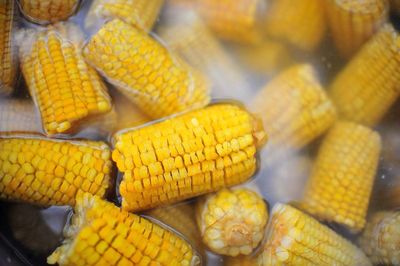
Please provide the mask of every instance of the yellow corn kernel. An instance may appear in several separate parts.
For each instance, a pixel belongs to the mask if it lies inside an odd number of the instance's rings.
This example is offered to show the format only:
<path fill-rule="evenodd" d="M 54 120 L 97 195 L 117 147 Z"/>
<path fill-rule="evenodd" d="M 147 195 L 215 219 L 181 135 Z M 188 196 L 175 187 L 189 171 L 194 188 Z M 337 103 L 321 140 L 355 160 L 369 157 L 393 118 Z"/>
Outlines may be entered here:
<path fill-rule="evenodd" d="M 395 29 L 390 25 L 386 24 L 362 48 L 336 77 L 330 87 L 330 95 L 338 110 L 339 114 L 342 118 L 363 124 L 368 126 L 372 126 L 378 123 L 398 97 L 400 93 L 400 73 L 397 71 L 400 66 L 399 54 L 400 42 L 399 36 Z"/>
<path fill-rule="evenodd" d="M 117 88 L 127 96 L 144 112 L 152 118 L 159 118 L 194 107 L 200 107 L 206 105 L 209 101 L 207 82 L 203 77 L 170 53 L 166 48 L 144 32 L 120 20 L 116 19 L 105 24 L 91 39 L 85 47 L 83 51 L 85 58 L 113 83 Z"/>
<path fill-rule="evenodd" d="M 328 24 L 336 47 L 340 55 L 345 58 L 349 58 L 358 51 L 363 44 L 388 20 L 388 15 L 389 5 L 388 0 L 328 0 L 326 3 L 326 8 L 328 20 Z"/>
<path fill-rule="evenodd" d="M 227 104 L 216 104 L 211 106 L 196 110 L 150 125 L 136 129 L 121 131 L 114 136 L 115 149 L 112 156 L 120 172 L 124 175 L 119 188 L 122 199 L 122 208 L 131 211 L 137 211 L 175 202 L 218 190 L 224 187 L 239 184 L 250 178 L 256 169 L 256 147 L 261 145 L 266 141 L 266 136 L 258 120 L 240 107 L 235 105 Z"/>
<path fill-rule="evenodd" d="M 360 241 L 361 247 L 374 264 L 379 265 L 400 265 L 400 211 L 385 211 L 373 214 L 371 218 L 367 221 L 366 227 L 361 237 Z"/>
<path fill-rule="evenodd" d="M 36 113 L 36 109 L 32 101 L 28 99 L 4 99 L 0 101 L 0 132 L 30 132 L 41 133 L 42 131 L 40 119 L 39 115 Z"/>
<path fill-rule="evenodd" d="M 13 0 L 0 0 L 0 95 L 4 94 L 8 94 L 12 93 L 16 77 L 17 65 L 16 58 L 17 60 L 17 55 L 14 43 L 12 41 L 13 32 L 15 28 L 15 5 Z"/>
<path fill-rule="evenodd" d="M 122 20 L 129 24 L 145 31 L 150 31 L 158 18 L 159 14 L 165 0 L 94 0 L 92 3 L 85 21 L 85 27 L 90 28 L 99 23 L 102 23 L 98 20 L 105 20 L 113 18 L 117 18 Z"/>
<path fill-rule="evenodd" d="M 390 10 L 395 13 L 398 14 L 400 13 L 400 0 L 390 0 Z"/>
<path fill-rule="evenodd" d="M 80 0 L 18 0 L 22 14 L 29 20 L 35 23 L 42 24 L 46 24 L 53 23 L 67 19 L 74 14 L 77 10 L 80 4 Z"/>
<path fill-rule="evenodd" d="M 82 32 L 73 24 L 58 24 L 53 27 L 51 26 L 44 31 L 32 32 L 22 32 L 19 37 L 21 45 L 20 54 L 22 71 L 31 95 L 39 109 L 44 130 L 47 134 L 68 133 L 75 130 L 79 125 L 82 120 L 109 112 L 112 108 L 110 98 L 107 93 L 107 88 L 93 68 L 86 64 L 80 52 L 80 47 L 83 40 Z"/>
<path fill-rule="evenodd" d="M 268 157 L 272 157 L 277 158 L 289 151 L 299 149 L 306 145 L 326 131 L 334 122 L 336 118 L 336 114 L 334 106 L 328 98 L 317 77 L 314 68 L 307 64 L 302 64 L 293 66 L 284 71 L 267 84 L 254 98 L 252 105 L 253 111 L 259 115 L 263 121 L 264 127 L 269 129 L 268 133 L 270 140 L 268 147 L 270 151 Z"/>
<path fill-rule="evenodd" d="M 21 135 L 16 137 L 12 136 L 3 136 L 0 140 L 0 171 L 1 183 L 0 197 L 4 199 L 27 202 L 45 206 L 52 205 L 74 205 L 76 193 L 89 192 L 103 197 L 110 181 L 110 174 L 112 166 L 111 158 L 111 152 L 108 146 L 104 142 L 82 141 L 53 140 L 40 137 L 33 137 Z M 84 166 L 92 168 L 86 172 L 82 170 Z M 96 175 L 101 175 L 100 179 L 96 180 L 92 177 Z M 56 196 L 57 192 L 61 192 L 62 198 Z M 94 168 L 98 163 L 102 167 L 99 169 Z M 82 182 L 87 186 L 79 186 Z M 8 176 L 13 176 L 9 180 Z"/>
<path fill-rule="evenodd" d="M 197 265 L 199 261 L 198 257 L 194 252 L 191 246 L 184 240 L 173 233 L 139 216 L 124 211 L 110 203 L 102 200 L 98 197 L 86 194 L 78 196 L 74 214 L 71 223 L 64 232 L 65 238 L 64 243 L 51 254 L 47 260 L 49 264 L 57 264 L 61 266 L 78 265 L 172 265 Z"/>
<path fill-rule="evenodd" d="M 235 1 L 227 0 L 193 0 L 189 1 L 171 1 L 173 4 L 193 8 L 198 12 L 212 31 L 219 37 L 226 40 L 242 43 L 255 43 L 261 40 L 263 36 L 260 23 L 264 15 L 266 6 L 264 1 L 260 0 L 239 0 Z"/>
<path fill-rule="evenodd" d="M 189 11 L 181 12 L 177 12 L 180 10 L 172 9 L 166 15 L 171 22 L 164 24 L 165 26 L 159 28 L 158 33 L 161 38 L 166 41 L 168 47 L 173 53 L 177 54 L 193 67 L 203 73 L 211 82 L 213 86 L 213 96 L 219 98 L 228 98 L 246 99 L 250 96 L 248 91 L 249 85 L 246 80 L 243 72 L 238 66 L 231 56 L 227 53 L 222 45 L 200 18 L 194 13 Z"/>
<path fill-rule="evenodd" d="M 351 122 L 337 122 L 325 138 L 320 149 L 309 180 L 305 190 L 304 197 L 302 201 L 303 208 L 310 213 L 325 221 L 332 221 L 346 226 L 353 231 L 360 231 L 364 226 L 371 193 L 379 159 L 381 146 L 381 140 L 379 134 L 368 128 Z"/>
<path fill-rule="evenodd" d="M 268 11 L 265 17 L 265 29 L 268 36 L 283 40 L 292 45 L 306 51 L 312 51 L 318 47 L 322 40 L 325 34 L 326 28 L 323 0 L 299 0 L 295 1 L 291 0 L 275 0 L 270 2 L 269 6 L 267 7 Z"/>
<path fill-rule="evenodd" d="M 271 219 L 267 227 L 267 239 L 257 260 L 257 265 L 348 265 L 356 266 L 361 265 L 367 266 L 372 265 L 364 253 L 350 242 L 316 220 L 302 212 L 288 205 L 277 203 L 273 208 L 271 215 Z"/>
<path fill-rule="evenodd" d="M 218 254 L 231 256 L 248 255 L 256 248 L 263 238 L 264 234 L 264 230 L 268 220 L 268 216 L 267 207 L 262 197 L 255 192 L 245 188 L 234 189 L 236 190 L 223 189 L 216 193 L 206 197 L 204 200 L 198 202 L 196 209 L 196 215 L 197 221 L 203 241 L 212 251 Z"/>

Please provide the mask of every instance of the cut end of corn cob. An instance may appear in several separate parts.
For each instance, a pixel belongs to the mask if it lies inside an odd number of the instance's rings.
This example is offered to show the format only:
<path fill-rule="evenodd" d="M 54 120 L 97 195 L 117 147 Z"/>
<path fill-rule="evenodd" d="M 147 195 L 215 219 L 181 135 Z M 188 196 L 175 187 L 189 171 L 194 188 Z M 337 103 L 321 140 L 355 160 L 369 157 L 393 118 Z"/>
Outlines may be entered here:
<path fill-rule="evenodd" d="M 377 265 L 400 265 L 400 211 L 382 212 L 376 213 L 369 219 L 360 241 L 361 246 L 367 256 L 369 256 L 372 262 Z"/>
<path fill-rule="evenodd" d="M 163 46 L 145 32 L 129 25 L 118 19 L 114 19 L 106 24 L 95 34 L 84 48 L 83 53 L 86 59 L 123 93 L 128 97 L 144 112 L 152 118 L 159 118 L 192 108 L 204 107 L 209 101 L 209 85 L 205 78 L 199 73 L 191 68 L 172 54 Z"/>
<path fill-rule="evenodd" d="M 344 225 L 353 231 L 360 231 L 364 226 L 371 193 L 379 160 L 381 145 L 381 140 L 378 133 L 364 126 L 349 122 L 337 122 L 325 138 L 321 146 L 308 183 L 303 201 L 303 208 L 310 213 L 325 221 L 332 221 Z"/>
<path fill-rule="evenodd" d="M 261 253 L 258 258 L 258 265 L 355 265 L 372 265 L 362 251 L 348 241 L 337 234 L 311 217 L 288 205 L 278 203 L 274 207 L 271 213 L 271 219 L 268 225 L 267 230 L 266 242 Z"/>
<path fill-rule="evenodd" d="M 162 228 L 139 216 L 125 212 L 112 204 L 92 195 L 85 194 L 78 196 L 74 214 L 71 223 L 64 231 L 65 239 L 63 245 L 58 248 L 47 260 L 48 264 L 71 265 L 151 265 L 196 265 L 199 259 L 194 253 L 191 246 L 173 233 Z"/>
<path fill-rule="evenodd" d="M 46 133 L 51 135 L 72 132 L 79 128 L 81 122 L 100 115 L 110 112 L 112 108 L 111 100 L 107 93 L 107 88 L 94 69 L 85 62 L 80 52 L 80 47 L 83 41 L 83 34 L 74 24 L 64 23 L 49 27 L 45 30 L 35 30 L 22 31 L 18 33 L 17 40 L 21 44 L 20 51 L 21 67 L 31 95 L 40 111 L 43 127 Z"/>
<path fill-rule="evenodd" d="M 111 158 L 111 151 L 104 142 L 52 140 L 41 137 L 33 137 L 21 135 L 17 136 L 9 136 L 1 136 L 0 141 L 0 197 L 4 199 L 27 202 L 44 206 L 55 205 L 75 205 L 75 197 L 78 193 L 87 192 L 104 197 L 110 182 L 110 174 L 112 167 Z"/>
<path fill-rule="evenodd" d="M 265 135 L 261 129 L 254 127 L 254 117 L 242 108 L 236 105 L 221 103 L 182 114 L 141 128 L 119 132 L 114 137 L 115 148 L 112 157 L 120 171 L 124 176 L 119 188 L 122 199 L 122 208 L 131 211 L 143 210 L 189 198 L 241 183 L 250 178 L 256 170 L 257 166 L 255 154 L 259 135 Z"/>
<path fill-rule="evenodd" d="M 39 0 L 18 0 L 19 5 L 22 13 L 27 19 L 35 23 L 42 24 L 46 24 L 53 23 L 67 19 L 74 14 L 77 10 L 80 4 L 80 0 L 45 0 L 47 1 Z"/>
<path fill-rule="evenodd" d="M 265 228 L 268 218 L 267 206 L 261 196 L 249 189 L 240 188 L 233 190 L 224 189 L 216 193 L 205 198 L 204 201 L 199 203 L 196 210 L 197 221 L 199 226 L 203 241 L 212 251 L 218 254 L 231 256 L 248 255 L 256 248 L 263 238 Z"/>

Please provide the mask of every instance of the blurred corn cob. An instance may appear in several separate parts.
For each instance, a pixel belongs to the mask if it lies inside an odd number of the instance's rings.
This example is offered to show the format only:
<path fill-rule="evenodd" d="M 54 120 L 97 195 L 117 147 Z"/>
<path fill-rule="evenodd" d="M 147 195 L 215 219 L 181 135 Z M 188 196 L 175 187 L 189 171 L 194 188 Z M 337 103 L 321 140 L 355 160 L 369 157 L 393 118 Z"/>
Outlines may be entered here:
<path fill-rule="evenodd" d="M 42 129 L 39 115 L 36 113 L 36 109 L 33 103 L 30 99 L 4 99 L 0 101 L 0 132 L 30 132 L 41 133 Z"/>
<path fill-rule="evenodd" d="M 376 213 L 368 220 L 365 231 L 363 233 L 360 240 L 361 247 L 374 264 L 379 265 L 400 265 L 400 211 L 395 211 L 391 212 L 388 211 L 384 212 L 380 212 Z"/>
<path fill-rule="evenodd" d="M 158 32 L 161 38 L 166 41 L 167 45 L 172 51 L 180 56 L 193 67 L 203 73 L 211 82 L 213 86 L 212 93 L 214 97 L 225 98 L 246 99 L 250 98 L 249 85 L 246 80 L 243 72 L 221 44 L 203 22 L 195 13 L 188 11 L 180 13 L 175 9 L 169 9 L 166 16 L 169 22 L 163 24 L 164 26 L 159 28 Z"/>
<path fill-rule="evenodd" d="M 324 5 L 322 0 L 299 0 L 295 1 L 291 0 L 273 0 L 267 7 L 268 11 L 265 17 L 265 26 L 266 34 L 270 37 L 278 38 L 287 42 L 294 46 L 306 51 L 313 51 L 319 45 L 323 38 L 326 30 L 326 22 L 324 16 Z"/>
<path fill-rule="evenodd" d="M 7 95 L 12 93 L 16 77 L 17 65 L 17 55 L 15 45 L 13 42 L 13 33 L 15 29 L 15 5 L 13 0 L 0 0 L 0 95 Z"/>
<path fill-rule="evenodd" d="M 400 12 L 400 0 L 390 0 L 390 8 L 393 13 L 399 14 Z"/>
<path fill-rule="evenodd" d="M 321 146 L 308 183 L 306 188 L 302 205 L 305 210 L 323 220 L 328 221 L 332 221 L 346 226 L 353 231 L 360 231 L 364 226 L 370 198 L 379 159 L 381 146 L 381 140 L 379 134 L 363 126 L 349 122 L 338 122 L 331 130 L 326 137 Z"/>
<path fill-rule="evenodd" d="M 257 167 L 255 155 L 257 146 L 262 145 L 266 140 L 266 136 L 258 120 L 239 106 L 227 104 L 217 104 L 205 108 L 189 112 L 139 129 L 122 131 L 114 135 L 115 150 L 113 152 L 112 157 L 123 176 L 119 189 L 122 199 L 122 208 L 131 211 L 137 211 L 183 200 L 244 182 L 252 176 Z"/>
<path fill-rule="evenodd" d="M 190 245 L 173 233 L 139 216 L 121 210 L 111 203 L 104 201 L 99 198 L 85 194 L 77 199 L 77 203 L 71 224 L 66 229 L 64 234 L 66 238 L 63 243 L 48 259 L 48 264 L 53 264 L 57 263 L 61 266 L 76 265 L 152 265 L 196 265 L 199 260 Z"/>
<path fill-rule="evenodd" d="M 267 150 L 270 150 L 268 157 L 278 158 L 284 154 L 301 148 L 306 145 L 326 131 L 334 122 L 336 117 L 335 109 L 333 105 L 326 95 L 317 77 L 315 70 L 309 65 L 303 64 L 301 65 L 295 65 L 285 70 L 266 85 L 260 92 L 256 94 L 253 101 L 252 108 L 255 113 L 259 114 L 263 121 L 264 127 L 269 129 L 268 133 L 270 141 Z"/>
<path fill-rule="evenodd" d="M 390 25 L 386 23 L 362 48 L 352 59 L 348 64 L 336 77 L 330 87 L 330 95 L 338 110 L 339 114 L 342 118 L 354 121 L 365 125 L 372 126 L 378 123 L 400 94 L 400 72 L 397 71 L 400 66 L 399 56 L 400 40 L 399 36 L 395 29 Z"/>
<path fill-rule="evenodd" d="M 278 203 L 274 207 L 271 213 L 271 219 L 267 227 L 267 231 L 266 242 L 261 253 L 258 258 L 257 265 L 350 265 L 356 266 L 360 265 L 367 266 L 371 264 L 363 252 L 351 243 L 327 227 L 321 224 L 311 217 L 288 205 Z"/>
<path fill-rule="evenodd" d="M 389 5 L 388 0 L 328 0 L 326 3 L 326 11 L 330 29 L 336 47 L 340 55 L 345 58 L 349 58 L 358 51 L 363 44 L 388 20 Z"/>
<path fill-rule="evenodd" d="M 52 205 L 74 205 L 76 194 L 82 192 L 89 192 L 100 196 L 104 196 L 110 181 L 110 174 L 112 166 L 111 159 L 111 153 L 109 148 L 104 142 L 84 141 L 74 141 L 54 140 L 38 137 L 22 136 L 5 136 L 0 139 L 0 174 L 1 178 L 0 187 L 0 197 L 4 199 L 27 202 L 45 206 Z"/>
<path fill-rule="evenodd" d="M 160 11 L 165 0 L 98 0 L 94 0 L 86 17 L 85 24 L 85 28 L 91 28 L 95 25 L 101 23 L 101 20 L 105 20 L 113 18 L 118 18 L 133 26 L 145 31 L 151 31 L 151 30 L 157 19 Z"/>
<path fill-rule="evenodd" d="M 29 20 L 35 23 L 41 24 L 45 24 L 54 23 L 59 21 L 66 20 L 76 12 L 80 4 L 80 0 L 18 0 L 21 11 L 24 16 Z"/>
<path fill-rule="evenodd" d="M 69 133 L 75 130 L 81 122 L 97 115 L 105 114 L 112 109 L 110 98 L 107 93 L 107 89 L 94 69 L 85 63 L 80 53 L 80 47 L 83 41 L 82 33 L 74 24 L 59 24 L 52 26 L 43 31 L 24 31 L 19 33 L 21 67 L 31 95 L 40 111 L 43 127 L 47 134 Z"/>
<path fill-rule="evenodd" d="M 201 107 L 209 103 L 208 88 L 208 83 L 202 76 L 172 54 L 158 42 L 144 32 L 129 25 L 120 20 L 116 19 L 105 24 L 92 38 L 83 50 L 85 58 L 103 74 L 112 83 L 129 98 L 144 112 L 152 118 L 159 118 L 194 107 Z"/>
<path fill-rule="evenodd" d="M 264 230 L 268 220 L 268 216 L 267 207 L 262 197 L 255 192 L 251 190 L 243 188 L 233 190 L 223 189 L 216 193 L 209 196 L 198 202 L 196 209 L 196 217 L 197 221 L 203 241 L 212 251 L 218 254 L 231 256 L 244 255 L 248 255 L 256 248 L 263 238 L 264 234 Z"/>

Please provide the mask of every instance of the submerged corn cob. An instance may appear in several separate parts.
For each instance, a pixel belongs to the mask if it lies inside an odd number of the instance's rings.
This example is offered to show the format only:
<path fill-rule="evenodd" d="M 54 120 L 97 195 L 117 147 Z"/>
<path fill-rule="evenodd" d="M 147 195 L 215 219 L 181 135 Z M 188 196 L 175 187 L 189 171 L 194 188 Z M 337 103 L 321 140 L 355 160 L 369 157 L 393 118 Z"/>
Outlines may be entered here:
<path fill-rule="evenodd" d="M 363 47 L 352 59 L 348 64 L 338 75 L 330 86 L 330 95 L 337 108 L 340 115 L 345 119 L 351 120 L 365 125 L 372 126 L 377 124 L 398 97 L 400 93 L 400 72 L 398 70 L 400 66 L 400 38 L 394 27 L 386 23 L 373 38 L 366 43 Z"/>
<path fill-rule="evenodd" d="M 143 111 L 152 118 L 158 118 L 182 111 L 192 107 L 200 107 L 205 105 L 209 102 L 208 89 L 208 84 L 201 75 L 176 58 L 163 46 L 144 32 L 129 25 L 120 20 L 116 19 L 105 24 L 92 38 L 83 50 L 85 58 L 92 64 Z"/>
<path fill-rule="evenodd" d="M 36 109 L 32 101 L 28 99 L 5 99 L 0 101 L 0 132 L 30 132 L 41 133 L 42 131 L 40 119 L 39 114 L 36 113 Z"/>
<path fill-rule="evenodd" d="M 344 58 L 348 58 L 358 51 L 361 46 L 388 20 L 388 13 L 389 5 L 388 0 L 326 0 L 326 8 L 329 25 L 335 45 L 338 51 Z"/>
<path fill-rule="evenodd" d="M 119 188 L 122 199 L 122 208 L 131 211 L 137 211 L 175 202 L 241 183 L 250 178 L 257 168 L 255 155 L 257 146 L 261 145 L 265 142 L 266 136 L 257 119 L 238 106 L 229 104 L 217 104 L 205 108 L 193 111 L 135 130 L 121 131 L 114 136 L 115 149 L 112 156 L 118 168 L 124 175 Z"/>
<path fill-rule="evenodd" d="M 302 205 L 305 210 L 323 220 L 328 221 L 333 221 L 346 226 L 353 231 L 360 231 L 364 226 L 371 193 L 379 159 L 381 146 L 381 142 L 379 134 L 363 126 L 349 122 L 338 122 L 331 130 L 324 140 L 320 149 L 302 200 Z"/>
<path fill-rule="evenodd" d="M 264 234 L 264 230 L 268 220 L 268 216 L 267 207 L 262 197 L 255 192 L 245 188 L 241 188 L 233 190 L 224 189 L 207 197 L 196 205 L 196 215 L 197 221 L 203 241 L 212 251 L 218 254 L 232 256 L 236 256 L 241 254 L 248 255 L 256 248 L 263 238 Z"/>
<path fill-rule="evenodd" d="M 79 6 L 81 0 L 18 0 L 22 14 L 29 20 L 35 23 L 41 24 L 45 24 L 54 23 L 58 21 L 66 20 L 75 13 Z"/>
<path fill-rule="evenodd" d="M 13 87 L 15 82 L 17 62 L 16 61 L 17 55 L 14 43 L 12 41 L 13 32 L 15 27 L 15 7 L 14 0 L 0 0 L 0 95 L 5 94 L 9 94 L 13 91 Z"/>
<path fill-rule="evenodd" d="M 262 253 L 258 257 L 257 265 L 349 265 L 357 266 L 360 265 L 367 266 L 372 265 L 363 252 L 351 243 L 327 227 L 321 224 L 315 219 L 288 205 L 277 203 L 274 207 L 271 213 L 271 219 L 267 227 L 267 240 L 263 247 Z"/>
<path fill-rule="evenodd" d="M 155 23 L 164 2 L 164 0 L 95 0 L 92 3 L 85 21 L 85 27 L 90 28 L 99 23 L 99 20 L 103 19 L 118 18 L 133 26 L 145 31 L 150 31 Z"/>
<path fill-rule="evenodd" d="M 361 246 L 367 256 L 369 256 L 372 262 L 377 265 L 400 265 L 400 211 L 395 211 L 391 212 L 388 211 L 384 212 L 380 212 L 376 213 L 369 219 L 360 241 Z"/>
<path fill-rule="evenodd" d="M 261 0 L 238 0 L 234 1 L 228 0 L 193 0 L 192 2 L 196 11 L 198 11 L 205 22 L 216 35 L 223 39 L 243 43 L 254 43 L 260 41 L 263 35 L 260 23 L 261 18 L 263 18 L 265 9 L 265 3 Z"/>
<path fill-rule="evenodd" d="M 18 39 L 21 44 L 20 55 L 22 70 L 29 89 L 29 91 L 40 111 L 43 127 L 47 134 L 68 133 L 76 129 L 81 121 L 96 115 L 100 115 L 109 112 L 112 108 L 110 98 L 107 93 L 106 87 L 94 69 L 85 63 L 83 58 L 80 53 L 80 46 L 83 40 L 80 30 L 74 24 L 59 24 L 54 27 L 50 27 L 44 31 L 32 32 L 22 32 Z"/>
<path fill-rule="evenodd" d="M 269 155 L 277 158 L 291 150 L 296 150 L 306 145 L 326 131 L 334 122 L 336 117 L 334 106 L 328 98 L 316 76 L 314 69 L 309 65 L 304 64 L 293 66 L 284 71 L 267 84 L 255 97 L 252 106 L 253 110 L 262 118 L 264 126 L 270 130 L 268 131 L 270 142 L 268 149 L 272 150 Z"/>
<path fill-rule="evenodd" d="M 248 99 L 250 95 L 248 91 L 249 85 L 246 80 L 242 71 L 234 60 L 225 50 L 221 43 L 215 37 L 199 17 L 195 13 L 188 11 L 180 13 L 174 9 L 169 12 L 169 19 L 173 22 L 160 28 L 158 32 L 161 38 L 166 41 L 167 45 L 172 51 L 180 56 L 193 67 L 203 73 L 211 82 L 213 86 L 213 96 L 220 98 Z"/>
<path fill-rule="evenodd" d="M 267 36 L 278 38 L 283 40 L 298 48 L 308 51 L 312 51 L 319 45 L 323 38 L 326 30 L 326 24 L 324 16 L 324 0 L 299 0 L 295 1 L 291 0 L 276 0 L 270 1 L 270 5 L 267 7 L 268 11 L 265 17 L 265 28 Z"/>
<path fill-rule="evenodd" d="M 111 159 L 111 153 L 109 148 L 104 142 L 84 141 L 75 141 L 53 140 L 37 137 L 21 136 L 16 137 L 10 136 L 5 136 L 0 139 L 0 198 L 32 203 L 45 206 L 52 205 L 75 205 L 75 195 L 81 192 L 89 192 L 100 196 L 104 196 L 110 181 L 110 174 L 112 166 Z"/>
<path fill-rule="evenodd" d="M 49 264 L 53 264 L 57 263 L 61 266 L 78 265 L 94 265 L 98 266 L 115 265 L 127 266 L 140 265 L 197 265 L 199 261 L 192 248 L 188 243 L 173 233 L 139 216 L 121 210 L 111 203 L 101 200 L 100 198 L 85 194 L 77 199 L 77 203 L 71 224 L 65 231 L 65 238 L 64 242 L 47 260 Z"/>

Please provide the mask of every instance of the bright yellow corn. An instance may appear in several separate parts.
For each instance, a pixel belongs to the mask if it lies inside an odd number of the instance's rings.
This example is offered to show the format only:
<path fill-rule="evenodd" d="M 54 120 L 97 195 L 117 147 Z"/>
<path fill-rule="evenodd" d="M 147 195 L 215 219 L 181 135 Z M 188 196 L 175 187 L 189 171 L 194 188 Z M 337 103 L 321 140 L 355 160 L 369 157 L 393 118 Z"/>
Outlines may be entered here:
<path fill-rule="evenodd" d="M 258 258 L 257 265 L 288 265 L 337 265 L 370 266 L 370 262 L 363 252 L 351 243 L 327 227 L 321 224 L 316 220 L 302 212 L 288 205 L 277 203 L 274 207 L 271 213 L 271 219 L 267 227 L 267 240 L 263 247 L 262 251 Z"/>
<path fill-rule="evenodd" d="M 271 37 L 278 38 L 285 41 L 294 46 L 307 51 L 311 51 L 318 47 L 325 34 L 326 28 L 326 24 L 324 16 L 324 9 L 323 2 L 326 0 L 299 0 L 295 1 L 291 0 L 275 0 L 270 2 L 267 8 L 268 12 L 265 16 L 265 20 L 266 34 Z"/>
<path fill-rule="evenodd" d="M 326 131 L 334 122 L 336 117 L 334 106 L 328 98 L 317 77 L 314 69 L 310 65 L 304 64 L 299 65 L 295 65 L 284 71 L 267 84 L 260 92 L 255 95 L 252 105 L 253 111 L 261 116 L 263 121 L 264 127 L 269 129 L 268 133 L 270 140 L 270 144 L 267 148 L 271 151 L 268 156 L 274 158 L 286 153 L 290 150 L 296 150 L 301 148 L 306 145 Z"/>
<path fill-rule="evenodd" d="M 65 20 L 74 14 L 78 8 L 80 4 L 80 0 L 18 0 L 20 7 L 21 11 L 26 18 L 34 23 L 43 24 L 56 23 L 54 22 Z"/>
<path fill-rule="evenodd" d="M 114 18 L 118 18 L 129 24 L 145 31 L 150 31 L 158 18 L 161 9 L 164 2 L 164 0 L 95 0 L 92 3 L 85 22 L 85 27 L 90 28 L 104 20 Z"/>
<path fill-rule="evenodd" d="M 337 108 L 339 113 L 342 118 L 354 121 L 365 125 L 372 126 L 378 123 L 390 107 L 396 100 L 400 93 L 400 72 L 396 70 L 400 69 L 400 55 L 399 51 L 400 45 L 400 37 L 394 28 L 390 25 L 386 24 L 381 29 L 352 59 L 344 69 L 340 72 L 331 85 L 330 90 L 330 95 Z"/>
<path fill-rule="evenodd" d="M 369 256 L 372 262 L 377 265 L 400 265 L 400 211 L 386 211 L 375 213 L 368 221 L 365 230 L 360 240 L 361 246 L 367 256 Z"/>
<path fill-rule="evenodd" d="M 400 12 L 400 0 L 390 0 L 390 7 L 391 11 L 397 14 L 399 14 Z"/>
<path fill-rule="evenodd" d="M 263 238 L 265 229 L 268 219 L 267 207 L 262 197 L 255 192 L 245 188 L 241 188 L 233 190 L 224 189 L 199 201 L 196 207 L 196 215 L 197 221 L 203 241 L 212 251 L 218 254 L 231 256 L 246 255 L 250 254 L 259 244 Z"/>
<path fill-rule="evenodd" d="M 208 89 L 208 84 L 200 74 L 194 71 L 180 60 L 172 55 L 166 48 L 144 32 L 116 19 L 105 24 L 91 39 L 83 50 L 85 58 L 101 72 L 112 83 L 134 102 L 140 109 L 152 118 L 159 118 L 194 107 L 200 107 L 205 105 L 209 102 Z"/>
<path fill-rule="evenodd" d="M 265 142 L 266 136 L 258 120 L 239 106 L 228 104 L 216 104 L 205 108 L 193 111 L 141 128 L 119 132 L 114 137 L 115 150 L 113 152 L 112 157 L 123 176 L 119 189 L 122 199 L 122 208 L 131 211 L 137 211 L 175 202 L 218 190 L 224 187 L 238 184 L 250 179 L 257 167 L 255 155 L 257 146 L 261 145 Z"/>
<path fill-rule="evenodd" d="M 388 19 L 389 4 L 387 0 L 326 0 L 326 7 L 328 22 L 336 48 L 341 56 L 345 58 L 349 58 L 360 49 L 360 48 Z"/>
<path fill-rule="evenodd" d="M 43 127 L 47 134 L 68 133 L 75 130 L 81 121 L 96 115 L 100 115 L 109 112 L 112 108 L 110 98 L 107 93 L 107 89 L 101 79 L 93 68 L 86 64 L 80 53 L 80 46 L 83 40 L 80 30 L 74 24 L 59 24 L 54 27 L 50 27 L 44 31 L 33 32 L 29 31 L 20 33 L 19 40 L 21 44 L 20 55 L 22 70 L 31 95 L 40 111 Z"/>
<path fill-rule="evenodd" d="M 41 133 L 42 131 L 39 115 L 36 113 L 36 109 L 32 101 L 28 99 L 4 99 L 0 101 L 0 132 L 30 132 Z"/>
<path fill-rule="evenodd" d="M 4 94 L 8 94 L 12 93 L 14 84 L 15 82 L 17 65 L 16 58 L 17 60 L 17 55 L 14 43 L 12 41 L 13 32 L 15 27 L 15 5 L 13 0 L 0 0 L 0 95 Z"/>
<path fill-rule="evenodd" d="M 346 226 L 353 231 L 360 231 L 364 226 L 370 198 L 379 159 L 381 146 L 381 140 L 379 134 L 364 126 L 349 122 L 337 122 L 325 138 L 320 149 L 309 180 L 307 185 L 302 203 L 305 210 L 323 220 L 328 221 L 332 221 Z"/>
<path fill-rule="evenodd" d="M 265 12 L 265 3 L 261 0 L 238 0 L 234 1 L 230 0 L 193 0 L 192 2 L 196 11 L 198 11 L 205 22 L 216 35 L 223 39 L 243 43 L 254 43 L 261 40 L 263 35 L 260 25 L 260 21 L 263 17 Z"/>
<path fill-rule="evenodd" d="M 158 32 L 161 38 L 165 40 L 170 50 L 180 56 L 193 67 L 203 73 L 211 82 L 213 86 L 213 96 L 219 98 L 226 98 L 245 99 L 250 97 L 248 91 L 249 85 L 246 80 L 243 72 L 231 56 L 225 49 L 199 17 L 195 13 L 188 11 L 180 13 L 172 11 L 169 19 L 173 22 L 160 28 Z"/>
<path fill-rule="evenodd" d="M 32 203 L 45 206 L 54 205 L 75 205 L 75 195 L 80 192 L 89 192 L 100 196 L 104 196 L 110 181 L 110 174 L 112 167 L 111 156 L 111 152 L 108 146 L 104 142 L 54 140 L 38 137 L 23 136 L 3 136 L 0 140 L 0 198 Z"/>
<path fill-rule="evenodd" d="M 66 238 L 63 243 L 48 259 L 48 264 L 53 264 L 57 263 L 61 266 L 90 265 L 102 266 L 113 265 L 123 266 L 146 265 L 172 265 L 176 266 L 181 265 L 197 265 L 199 261 L 198 257 L 194 253 L 192 247 L 185 241 L 173 233 L 139 216 L 123 211 L 111 203 L 101 200 L 100 198 L 85 194 L 81 197 L 77 197 L 77 203 L 71 224 L 66 230 L 64 234 Z"/>

